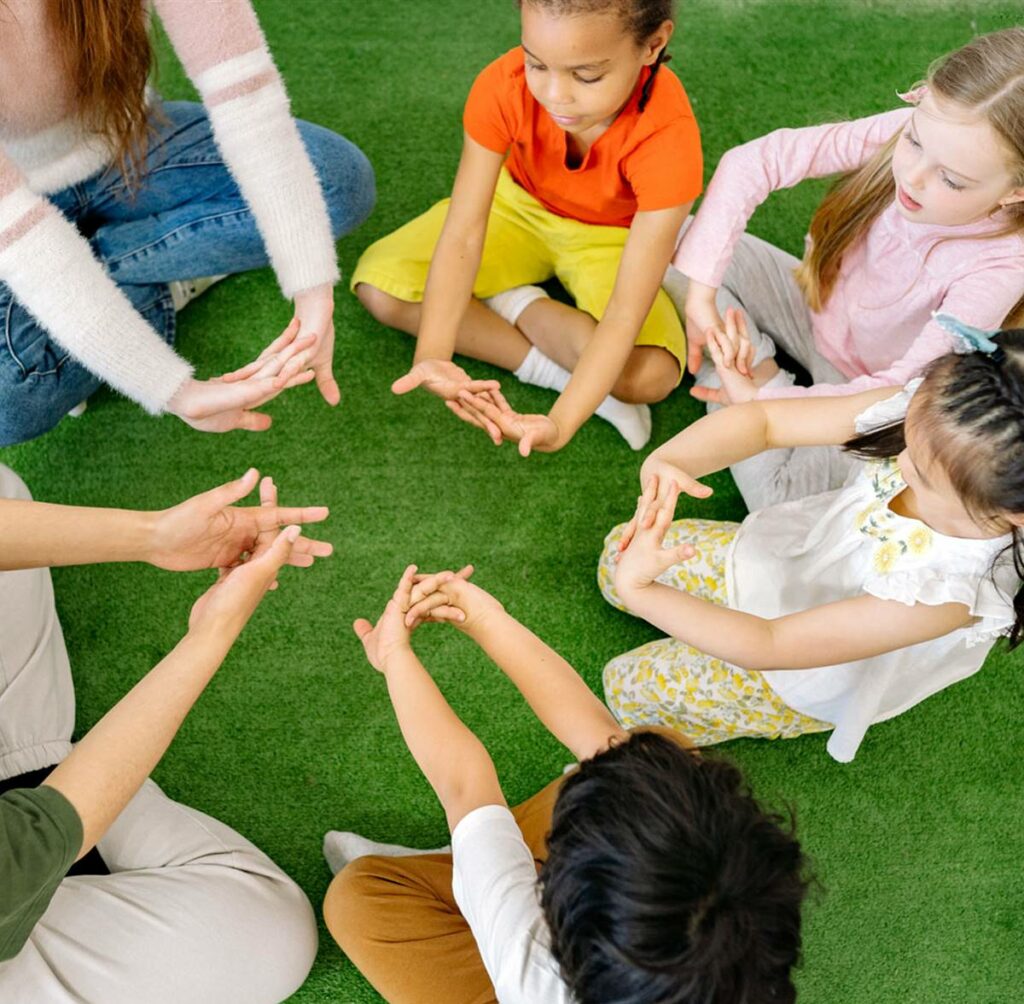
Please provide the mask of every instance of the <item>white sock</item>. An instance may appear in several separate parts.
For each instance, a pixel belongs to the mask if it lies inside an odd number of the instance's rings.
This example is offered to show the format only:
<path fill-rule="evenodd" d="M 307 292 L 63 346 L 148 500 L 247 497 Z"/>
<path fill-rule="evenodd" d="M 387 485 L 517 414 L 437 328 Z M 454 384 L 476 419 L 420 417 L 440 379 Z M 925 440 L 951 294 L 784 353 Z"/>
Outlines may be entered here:
<path fill-rule="evenodd" d="M 642 449 L 650 440 L 652 424 L 650 409 L 646 404 L 628 404 L 610 395 L 596 408 L 595 415 L 611 423 L 633 450 Z M 521 382 L 560 392 L 565 388 L 571 378 L 571 374 L 533 346 L 514 374 Z"/>
<path fill-rule="evenodd" d="M 439 854 L 450 853 L 450 846 L 430 850 L 426 850 L 373 841 L 352 832 L 340 831 L 330 831 L 324 836 L 323 853 L 332 874 L 336 874 L 351 861 L 359 857 L 371 855 L 391 857 L 399 857 L 429 854 Z"/>
<path fill-rule="evenodd" d="M 539 286 L 527 285 L 512 288 L 482 300 L 482 302 L 510 324 L 515 325 L 525 308 L 537 300 L 549 298 L 547 293 Z"/>
<path fill-rule="evenodd" d="M 77 418 L 84 414 L 87 408 L 88 402 L 87 398 L 69 410 L 67 414 L 70 417 Z"/>
<path fill-rule="evenodd" d="M 200 295 L 216 283 L 226 278 L 226 274 L 182 280 L 174 280 L 168 283 L 175 312 L 180 312 L 187 304 Z"/>

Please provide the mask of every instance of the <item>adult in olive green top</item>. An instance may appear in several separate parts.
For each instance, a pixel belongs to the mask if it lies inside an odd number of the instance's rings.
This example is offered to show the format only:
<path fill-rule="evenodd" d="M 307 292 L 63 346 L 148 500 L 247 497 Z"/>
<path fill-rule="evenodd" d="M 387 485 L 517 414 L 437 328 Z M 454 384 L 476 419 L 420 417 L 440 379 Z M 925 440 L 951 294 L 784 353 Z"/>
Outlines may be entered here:
<path fill-rule="evenodd" d="M 257 471 L 160 513 L 69 507 L 33 502 L 19 478 L 0 464 L 0 1000 L 42 1003 L 278 1002 L 291 994 L 305 978 L 316 952 L 316 926 L 304 894 L 259 850 L 224 824 L 167 798 L 148 776 L 285 562 L 303 567 L 331 551 L 330 545 L 301 537 L 298 524 L 326 519 L 325 507 L 281 508 L 269 477 L 260 484 L 261 506 L 237 506 L 260 480 Z M 187 632 L 178 644 L 72 748 L 75 697 L 47 567 L 100 561 L 145 561 L 170 570 L 220 569 L 218 580 L 193 606 Z M 103 874 L 68 875 L 68 871 L 97 847 Z"/>

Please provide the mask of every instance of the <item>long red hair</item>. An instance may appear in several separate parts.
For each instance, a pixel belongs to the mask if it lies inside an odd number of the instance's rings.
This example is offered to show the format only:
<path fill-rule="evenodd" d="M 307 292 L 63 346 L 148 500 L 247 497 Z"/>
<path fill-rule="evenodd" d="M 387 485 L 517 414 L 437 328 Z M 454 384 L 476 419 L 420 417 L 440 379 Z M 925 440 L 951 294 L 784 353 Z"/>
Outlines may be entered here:
<path fill-rule="evenodd" d="M 146 86 L 154 56 L 149 34 L 148 12 L 143 0 L 47 0 L 52 34 L 62 63 L 71 83 L 77 111 L 88 129 L 108 139 L 114 160 L 129 180 L 137 179 L 146 149 L 149 131 Z"/>

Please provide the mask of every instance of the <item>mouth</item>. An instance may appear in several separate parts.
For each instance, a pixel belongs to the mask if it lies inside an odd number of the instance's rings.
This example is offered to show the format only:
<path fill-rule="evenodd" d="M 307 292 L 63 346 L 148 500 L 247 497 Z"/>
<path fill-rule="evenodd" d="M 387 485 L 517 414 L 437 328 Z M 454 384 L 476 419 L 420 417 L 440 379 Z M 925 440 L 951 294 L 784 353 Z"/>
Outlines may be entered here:
<path fill-rule="evenodd" d="M 909 211 L 914 212 L 921 210 L 923 208 L 921 204 L 911 198 L 901 186 L 897 184 L 897 190 L 898 198 L 903 207 Z"/>
<path fill-rule="evenodd" d="M 559 115 L 549 111 L 549 114 L 554 122 L 563 128 L 567 128 L 576 125 L 582 120 L 582 116 L 569 116 Z"/>

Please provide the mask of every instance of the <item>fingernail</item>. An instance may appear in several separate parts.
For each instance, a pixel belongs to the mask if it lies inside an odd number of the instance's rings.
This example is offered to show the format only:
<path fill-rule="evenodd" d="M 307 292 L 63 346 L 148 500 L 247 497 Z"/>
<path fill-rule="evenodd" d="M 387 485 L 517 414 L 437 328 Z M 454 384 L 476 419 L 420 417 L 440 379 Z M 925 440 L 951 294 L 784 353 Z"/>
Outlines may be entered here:
<path fill-rule="evenodd" d="M 300 536 L 301 530 L 299 526 L 295 525 L 288 527 L 285 531 L 287 541 L 293 542 Z"/>

